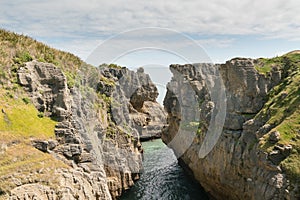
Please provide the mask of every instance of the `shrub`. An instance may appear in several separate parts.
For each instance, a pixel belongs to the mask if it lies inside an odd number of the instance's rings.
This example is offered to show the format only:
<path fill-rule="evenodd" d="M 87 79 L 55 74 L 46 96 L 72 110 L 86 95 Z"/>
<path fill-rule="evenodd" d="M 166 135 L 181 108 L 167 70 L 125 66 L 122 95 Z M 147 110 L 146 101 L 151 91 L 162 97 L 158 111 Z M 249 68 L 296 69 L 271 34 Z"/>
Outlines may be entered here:
<path fill-rule="evenodd" d="M 21 64 L 32 61 L 33 59 L 29 52 L 27 51 L 23 51 L 21 52 L 17 52 L 14 58 L 13 59 L 13 60 L 15 64 Z"/>
<path fill-rule="evenodd" d="M 39 112 L 38 115 L 39 118 L 43 118 L 44 117 L 44 113 L 43 112 Z"/>
<path fill-rule="evenodd" d="M 31 102 L 29 98 L 27 97 L 26 97 L 22 98 L 22 99 L 25 104 L 29 104 Z"/>

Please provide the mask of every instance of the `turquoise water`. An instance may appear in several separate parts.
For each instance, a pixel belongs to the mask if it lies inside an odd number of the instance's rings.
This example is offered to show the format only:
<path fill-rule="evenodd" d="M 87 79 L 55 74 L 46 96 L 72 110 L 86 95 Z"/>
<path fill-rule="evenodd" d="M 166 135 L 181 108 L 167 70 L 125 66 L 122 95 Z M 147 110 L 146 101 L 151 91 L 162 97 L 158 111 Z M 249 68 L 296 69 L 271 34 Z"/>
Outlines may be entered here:
<path fill-rule="evenodd" d="M 144 150 L 144 172 L 141 176 L 140 180 L 136 182 L 134 186 L 130 190 L 126 191 L 124 195 L 119 199 L 123 200 L 208 200 L 207 194 L 203 190 L 199 184 L 185 174 L 182 168 L 178 164 L 177 160 L 172 150 L 167 147 L 160 139 L 146 142 L 142 143 Z"/>

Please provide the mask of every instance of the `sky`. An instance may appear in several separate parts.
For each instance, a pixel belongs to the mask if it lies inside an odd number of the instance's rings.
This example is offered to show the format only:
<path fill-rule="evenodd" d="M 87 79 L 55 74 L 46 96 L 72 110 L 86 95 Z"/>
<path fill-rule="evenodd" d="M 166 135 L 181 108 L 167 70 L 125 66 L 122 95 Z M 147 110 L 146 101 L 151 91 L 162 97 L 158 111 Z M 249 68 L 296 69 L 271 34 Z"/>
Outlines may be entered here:
<path fill-rule="evenodd" d="M 123 32 L 150 27 L 169 29 L 184 35 L 193 40 L 204 49 L 213 62 L 224 62 L 234 57 L 273 57 L 299 48 L 300 44 L 300 0 L 267 0 L 263 1 L 257 0 L 212 0 L 208 1 L 174 0 L 170 1 L 154 0 L 150 1 L 134 0 L 112 0 L 108 1 L 98 0 L 51 0 L 0 0 L 0 27 L 19 33 L 23 33 L 41 41 L 53 47 L 71 52 L 85 60 L 97 46 L 114 36 Z"/>
<path fill-rule="evenodd" d="M 114 63 L 134 69 L 143 66 L 157 85 L 161 93 L 165 94 L 165 86 L 172 75 L 166 69 L 171 63 L 199 63 L 204 62 L 223 63 L 234 57 L 249 57 L 253 58 L 278 56 L 293 50 L 300 49 L 300 0 L 242 0 L 212 0 L 208 1 L 184 0 L 154 0 L 150 1 L 136 0 L 112 0 L 108 1 L 100 0 L 13 0 L 0 0 L 0 27 L 8 30 L 27 35 L 45 43 L 52 47 L 73 53 L 85 61 L 96 66 L 102 63 Z"/>
<path fill-rule="evenodd" d="M 154 0 L 150 1 L 136 0 L 112 0 L 108 1 L 100 0 L 0 0 L 0 27 L 12 31 L 30 36 L 53 47 L 73 53 L 89 63 L 96 65 L 113 62 L 131 68 L 136 68 L 140 66 L 148 66 L 148 68 L 160 68 L 165 67 L 172 63 L 207 62 L 222 63 L 234 57 L 272 57 L 286 53 L 293 50 L 300 49 L 300 0 L 242 0 L 213 0 L 207 1 L 183 0 Z"/>

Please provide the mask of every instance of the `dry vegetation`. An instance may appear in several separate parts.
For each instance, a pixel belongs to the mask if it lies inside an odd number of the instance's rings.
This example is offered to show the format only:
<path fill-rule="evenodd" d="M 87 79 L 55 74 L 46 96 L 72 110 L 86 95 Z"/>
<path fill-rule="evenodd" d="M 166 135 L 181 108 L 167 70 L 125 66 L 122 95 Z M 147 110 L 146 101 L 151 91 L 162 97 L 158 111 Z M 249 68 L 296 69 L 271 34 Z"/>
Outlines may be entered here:
<path fill-rule="evenodd" d="M 10 82 L 15 83 L 16 81 L 15 73 L 17 69 L 25 62 L 30 61 L 34 59 L 41 62 L 45 62 L 52 63 L 61 68 L 65 73 L 70 83 L 75 81 L 73 80 L 76 76 L 76 73 L 79 68 L 86 64 L 76 56 L 70 53 L 69 53 L 54 49 L 27 36 L 17 34 L 0 29 L 0 85 L 8 86 Z"/>
<path fill-rule="evenodd" d="M 69 75 L 68 79 L 74 79 L 76 72 L 84 63 L 77 57 L 72 54 L 53 49 L 26 36 L 22 36 L 0 29 L 0 139 L 0 199 L 5 199 L 9 193 L 11 189 L 22 184 L 38 182 L 51 187 L 56 187 L 57 185 L 54 173 L 57 168 L 68 168 L 64 163 L 56 159 L 51 155 L 40 151 L 36 149 L 30 144 L 33 139 L 47 140 L 55 137 L 54 130 L 56 122 L 49 118 L 45 117 L 37 111 L 24 91 L 17 83 L 16 74 L 17 69 L 22 66 L 25 62 L 35 59 L 44 62 L 49 62 L 54 64 L 63 69 L 66 74 Z"/>

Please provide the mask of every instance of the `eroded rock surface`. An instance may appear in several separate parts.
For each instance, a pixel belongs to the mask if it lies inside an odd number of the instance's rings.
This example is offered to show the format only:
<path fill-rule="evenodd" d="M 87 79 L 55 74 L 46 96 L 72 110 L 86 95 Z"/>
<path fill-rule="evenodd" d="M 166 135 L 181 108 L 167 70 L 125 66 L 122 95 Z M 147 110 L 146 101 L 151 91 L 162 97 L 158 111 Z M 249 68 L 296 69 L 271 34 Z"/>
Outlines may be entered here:
<path fill-rule="evenodd" d="M 167 115 L 163 108 L 156 100 L 158 93 L 156 86 L 152 82 L 148 74 L 144 73 L 142 68 L 138 69 L 137 73 L 136 73 L 125 68 L 119 69 L 112 68 L 110 69 L 103 69 L 102 74 L 107 78 L 111 78 L 115 79 L 118 85 L 116 90 L 110 94 L 114 100 L 112 108 L 112 115 L 115 122 L 122 127 L 126 129 L 127 125 L 138 131 L 139 138 L 142 140 L 146 140 L 161 137 L 162 130 L 167 124 Z"/>
<path fill-rule="evenodd" d="M 135 73 L 125 68 L 119 69 L 106 68 L 98 69 L 91 67 L 79 72 L 77 81 L 81 86 L 68 89 L 66 77 L 60 69 L 51 64 L 33 61 L 28 63 L 18 71 L 19 83 L 25 88 L 39 112 L 58 121 L 55 130 L 56 139 L 47 141 L 32 141 L 32 145 L 43 152 L 48 153 L 61 160 L 70 167 L 66 169 L 57 169 L 53 175 L 57 177 L 56 187 L 49 187 L 39 183 L 31 183 L 20 185 L 11 191 L 10 199 L 33 199 L 37 198 L 44 199 L 116 199 L 125 190 L 130 188 L 139 177 L 142 167 L 142 150 L 139 137 L 153 137 L 160 136 L 162 128 L 166 122 L 166 116 L 163 110 L 155 100 L 157 96 L 157 90 L 147 74 L 141 72 Z M 122 87 L 120 80 L 130 77 L 131 81 L 125 80 L 126 87 Z"/>
<path fill-rule="evenodd" d="M 217 199 L 299 199 L 299 186 L 291 183 L 286 174 L 278 164 L 290 154 L 291 147 L 287 146 L 279 147 L 270 153 L 265 152 L 258 147 L 258 141 L 274 127 L 266 123 L 266 119 L 260 118 L 252 119 L 262 108 L 267 99 L 267 93 L 282 80 L 283 76 L 281 71 L 275 68 L 267 75 L 260 74 L 253 68 L 257 60 L 237 58 L 229 61 L 221 65 L 210 65 L 210 71 L 207 64 L 183 65 L 171 65 L 170 68 L 173 73 L 173 77 L 169 85 L 173 89 L 169 89 L 164 101 L 164 105 L 168 114 L 169 126 L 163 134 L 163 141 L 168 144 L 173 140 L 180 129 L 180 123 L 187 118 L 193 119 L 197 119 L 197 126 L 198 132 L 196 133 L 192 143 L 188 148 L 184 149 L 184 153 L 179 158 L 184 167 L 192 171 L 194 176 L 209 193 Z M 220 107 L 217 107 L 220 102 L 212 100 L 211 95 L 217 96 L 220 88 L 214 88 L 210 82 L 207 76 L 203 76 L 203 72 L 208 73 L 210 77 L 217 76 L 222 79 L 225 87 L 227 108 L 224 126 L 215 146 L 204 158 L 200 158 L 198 154 L 207 132 L 212 114 L 220 112 Z M 191 117 L 195 112 L 189 103 L 184 97 L 193 97 L 195 94 L 199 105 L 199 117 Z M 273 142 L 279 141 L 279 134 L 272 134 L 270 140 Z M 181 146 L 172 146 L 176 154 L 181 151 Z M 193 88 L 193 92 L 186 90 L 190 87 Z M 177 95 L 172 91 L 177 91 Z"/>

